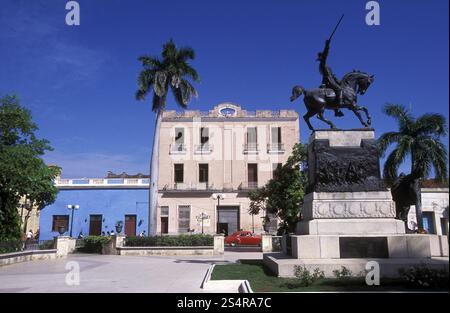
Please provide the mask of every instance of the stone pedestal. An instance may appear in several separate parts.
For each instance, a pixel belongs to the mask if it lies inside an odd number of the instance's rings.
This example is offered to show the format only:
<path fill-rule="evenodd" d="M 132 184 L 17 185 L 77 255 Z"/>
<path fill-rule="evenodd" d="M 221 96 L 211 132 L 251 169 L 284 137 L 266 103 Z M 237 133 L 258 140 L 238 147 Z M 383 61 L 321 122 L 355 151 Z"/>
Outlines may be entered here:
<path fill-rule="evenodd" d="M 215 235 L 214 236 L 214 254 L 219 255 L 225 254 L 224 253 L 224 238 L 225 238 L 223 234 L 217 234 Z"/>
<path fill-rule="evenodd" d="M 261 237 L 261 244 L 262 252 L 271 252 L 273 251 L 272 240 L 272 235 L 264 234 L 262 234 Z"/>
<path fill-rule="evenodd" d="M 102 250 L 102 254 L 114 255 L 118 255 L 119 253 L 117 249 L 118 248 L 123 247 L 124 243 L 125 236 L 118 234 L 120 235 L 115 235 L 111 237 L 111 239 L 108 243 L 103 246 Z"/>
<path fill-rule="evenodd" d="M 54 238 L 54 243 L 56 250 L 57 248 L 57 253 L 56 253 L 58 257 L 64 257 L 68 255 L 70 253 L 74 252 L 75 249 L 76 239 L 72 238 L 68 236 L 59 236 Z"/>
<path fill-rule="evenodd" d="M 305 196 L 303 211 L 303 221 L 299 222 L 296 230 L 296 234 L 303 235 L 362 235 L 387 234 L 405 234 L 405 226 L 403 222 L 395 219 L 395 205 L 392 199 L 390 192 L 382 190 L 381 191 L 335 192 L 312 192 Z"/>
<path fill-rule="evenodd" d="M 266 265 L 277 270 L 275 272 L 280 275 L 280 264 L 286 267 L 283 271 L 293 271 L 294 264 L 318 264 L 318 268 L 337 269 L 346 264 L 355 268 L 363 268 L 370 259 L 383 260 L 394 259 L 398 261 L 385 263 L 392 268 L 385 273 L 393 273 L 403 263 L 420 265 L 433 257 L 446 257 L 448 266 L 448 239 L 441 236 L 405 234 L 405 222 L 396 219 L 395 204 L 392 199 L 391 193 L 386 187 L 380 175 L 379 157 L 377 149 L 374 130 L 360 130 L 340 131 L 332 130 L 316 131 L 311 135 L 308 150 L 308 171 L 310 185 L 304 200 L 302 221 L 297 224 L 296 234 L 283 238 L 283 251 L 286 257 L 279 259 L 271 257 L 264 258 Z"/>

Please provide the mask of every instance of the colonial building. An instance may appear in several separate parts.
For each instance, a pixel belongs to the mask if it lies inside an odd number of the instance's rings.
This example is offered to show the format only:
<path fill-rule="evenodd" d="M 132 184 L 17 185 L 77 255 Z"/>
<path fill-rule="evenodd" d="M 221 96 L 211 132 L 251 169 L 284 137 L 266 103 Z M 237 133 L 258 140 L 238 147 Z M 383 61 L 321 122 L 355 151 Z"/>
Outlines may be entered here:
<path fill-rule="evenodd" d="M 250 202 L 248 196 L 250 191 L 262 186 L 273 177 L 274 170 L 286 162 L 292 151 L 294 144 L 299 142 L 299 125 L 298 114 L 292 110 L 271 111 L 261 110 L 254 112 L 246 111 L 238 105 L 230 103 L 224 103 L 218 105 L 208 112 L 192 111 L 185 111 L 181 113 L 174 111 L 166 111 L 163 116 L 160 134 L 160 147 L 158 195 L 157 232 L 173 234 L 191 232 L 217 233 L 222 232 L 229 234 L 240 229 L 262 232 L 262 219 L 264 212 L 257 216 L 253 216 L 248 213 Z"/>
<path fill-rule="evenodd" d="M 59 227 L 64 227 L 68 236 L 71 232 L 73 237 L 77 237 L 81 234 L 85 236 L 107 234 L 115 230 L 116 223 L 120 221 L 123 223 L 123 233 L 129 236 L 135 236 L 148 229 L 148 199 L 149 177 L 141 174 L 135 175 L 128 175 L 124 173 L 117 175 L 111 173 L 105 178 L 56 179 L 55 184 L 59 191 L 56 201 L 42 210 L 40 214 L 40 239 L 46 240 L 58 235 Z M 72 219 L 72 210 L 69 206 L 74 206 L 73 217 Z"/>
<path fill-rule="evenodd" d="M 427 180 L 423 182 L 421 190 L 423 221 L 424 229 L 430 234 L 445 235 L 449 235 L 449 189 L 448 184 L 444 184 L 431 180 Z M 411 230 L 415 230 L 417 226 L 415 210 L 415 206 L 411 206 L 408 216 L 408 228 Z"/>

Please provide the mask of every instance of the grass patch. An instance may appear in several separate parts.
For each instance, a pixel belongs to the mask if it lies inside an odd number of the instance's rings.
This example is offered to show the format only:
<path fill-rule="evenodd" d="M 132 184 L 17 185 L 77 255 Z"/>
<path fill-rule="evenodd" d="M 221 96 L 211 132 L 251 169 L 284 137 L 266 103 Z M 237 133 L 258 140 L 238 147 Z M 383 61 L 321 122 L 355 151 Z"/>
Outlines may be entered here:
<path fill-rule="evenodd" d="M 347 277 L 338 279 L 328 278 L 320 279 L 307 287 L 300 286 L 299 280 L 295 278 L 279 278 L 273 275 L 262 263 L 262 261 L 257 262 L 252 261 L 239 264 L 216 265 L 211 276 L 211 280 L 240 280 L 244 279 L 249 281 L 254 292 L 301 292 L 324 291 L 448 291 L 448 285 L 446 289 L 422 289 L 412 288 L 404 281 L 397 279 L 381 279 L 381 286 L 367 286 L 363 277 Z"/>

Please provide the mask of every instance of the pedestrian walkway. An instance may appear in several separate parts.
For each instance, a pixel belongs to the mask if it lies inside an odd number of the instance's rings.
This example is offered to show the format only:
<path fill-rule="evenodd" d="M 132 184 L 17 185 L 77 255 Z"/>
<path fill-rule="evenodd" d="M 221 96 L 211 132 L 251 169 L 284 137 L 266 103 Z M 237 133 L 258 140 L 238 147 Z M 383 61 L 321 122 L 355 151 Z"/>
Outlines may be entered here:
<path fill-rule="evenodd" d="M 262 253 L 252 252 L 227 252 L 222 256 L 192 256 L 188 257 L 128 256 L 81 254 L 70 255 L 64 259 L 35 261 L 21 263 L 0 267 L 0 292 L 147 292 L 208 292 L 200 287 L 206 273 L 211 264 L 220 264 L 234 262 L 240 259 L 262 259 Z M 80 268 L 80 285 L 69 285 L 73 278 L 74 266 Z M 66 278 L 69 278 L 69 284 L 66 283 Z"/>

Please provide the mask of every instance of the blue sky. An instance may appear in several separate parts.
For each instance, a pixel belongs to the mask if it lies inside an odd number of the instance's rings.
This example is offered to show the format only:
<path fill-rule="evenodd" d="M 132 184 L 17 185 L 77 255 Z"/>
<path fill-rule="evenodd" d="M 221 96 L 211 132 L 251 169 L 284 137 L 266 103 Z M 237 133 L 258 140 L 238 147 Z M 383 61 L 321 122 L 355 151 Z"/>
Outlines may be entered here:
<path fill-rule="evenodd" d="M 81 8 L 81 26 L 71 28 L 65 24 L 65 0 L 0 0 L 0 93 L 17 93 L 23 105 L 31 109 L 40 128 L 39 135 L 50 140 L 55 150 L 45 156 L 45 161 L 62 165 L 64 177 L 104 176 L 107 171 L 148 172 L 154 119 L 149 102 L 139 102 L 134 99 L 136 80 L 140 67 L 137 57 L 143 54 L 158 55 L 163 43 L 172 37 L 178 45 L 190 45 L 196 50 L 197 57 L 193 64 L 201 75 L 201 83 L 197 85 L 200 96 L 189 105 L 193 109 L 207 110 L 220 102 L 232 101 L 248 109 L 295 109 L 302 115 L 306 112 L 302 102 L 289 103 L 291 87 L 299 83 L 308 88 L 318 86 L 321 80 L 315 58 L 340 15 L 346 15 L 332 42 L 329 63 L 339 77 L 355 68 L 374 74 L 377 80 L 360 100 L 372 113 L 377 134 L 394 129 L 395 123 L 381 114 L 381 106 L 387 102 L 402 103 L 413 108 L 413 113 L 440 112 L 448 118 L 449 90 L 448 1 L 403 0 L 381 1 L 381 26 L 365 25 L 366 1 L 300 0 L 174 0 L 170 1 L 156 0 L 79 0 Z M 346 113 L 346 118 L 335 120 L 338 126 L 360 127 L 351 112 Z M 301 120 L 301 139 L 306 141 L 310 133 Z M 170 97 L 168 108 L 175 108 Z"/>

